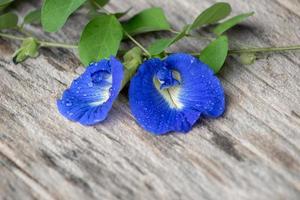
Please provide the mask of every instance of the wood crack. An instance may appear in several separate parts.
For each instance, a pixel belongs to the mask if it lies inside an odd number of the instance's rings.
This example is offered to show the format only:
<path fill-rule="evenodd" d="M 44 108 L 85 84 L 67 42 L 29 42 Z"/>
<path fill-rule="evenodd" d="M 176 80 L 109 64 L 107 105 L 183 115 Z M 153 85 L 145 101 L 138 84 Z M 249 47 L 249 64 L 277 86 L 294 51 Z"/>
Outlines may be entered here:
<path fill-rule="evenodd" d="M 0 154 L 4 157 L 10 162 L 10 166 L 14 168 L 13 169 L 12 172 L 22 180 L 30 187 L 42 197 L 46 200 L 55 200 L 55 198 L 48 192 L 46 188 L 33 177 L 28 173 L 13 160 L 15 159 L 11 157 L 8 148 L 4 147 L 6 146 L 0 142 Z"/>

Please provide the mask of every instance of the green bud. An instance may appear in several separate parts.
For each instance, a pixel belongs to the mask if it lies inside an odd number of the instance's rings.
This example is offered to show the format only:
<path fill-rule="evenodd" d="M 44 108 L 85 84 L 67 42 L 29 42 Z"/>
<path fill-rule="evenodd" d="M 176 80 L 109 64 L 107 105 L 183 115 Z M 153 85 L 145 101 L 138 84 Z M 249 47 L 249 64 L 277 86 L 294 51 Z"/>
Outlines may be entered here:
<path fill-rule="evenodd" d="M 248 65 L 253 64 L 256 59 L 256 57 L 255 53 L 242 53 L 239 58 L 240 62 L 245 65 Z"/>
<path fill-rule="evenodd" d="M 34 38 L 30 37 L 28 38 L 27 38 L 22 42 L 21 46 L 14 54 L 13 60 L 15 64 L 19 63 L 23 61 L 29 57 L 37 57 L 38 55 L 38 50 L 39 46 L 37 41 Z"/>
<path fill-rule="evenodd" d="M 138 67 L 142 62 L 142 52 L 140 48 L 136 47 L 135 47 L 130 50 L 123 56 L 124 62 L 123 61 L 124 69 L 124 78 L 122 84 L 122 88 L 123 88 L 135 73 Z"/>

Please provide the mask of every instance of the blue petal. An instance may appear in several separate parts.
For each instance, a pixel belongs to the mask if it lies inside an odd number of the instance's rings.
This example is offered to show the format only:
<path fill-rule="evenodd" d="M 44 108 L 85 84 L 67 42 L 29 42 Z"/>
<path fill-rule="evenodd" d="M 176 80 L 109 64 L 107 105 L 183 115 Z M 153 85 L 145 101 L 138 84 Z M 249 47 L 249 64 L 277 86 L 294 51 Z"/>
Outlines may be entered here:
<path fill-rule="evenodd" d="M 197 110 L 202 113 L 206 116 L 211 117 L 218 117 L 224 113 L 225 107 L 225 100 L 224 91 L 220 81 L 215 75 L 214 77 L 214 72 L 205 64 L 198 59 L 190 55 L 181 53 L 170 55 L 165 61 L 169 69 L 175 70 L 179 72 L 183 81 L 181 87 L 180 102 L 186 106 L 184 107 L 190 107 Z"/>
<path fill-rule="evenodd" d="M 79 122 L 84 125 L 92 125 L 102 121 L 105 119 L 108 113 L 111 108 L 114 101 L 117 97 L 120 90 L 123 77 L 123 67 L 121 63 L 112 56 L 109 60 L 104 59 L 96 63 L 90 64 L 82 75 L 73 81 L 69 89 L 65 90 L 62 96 L 62 98 L 57 101 L 57 105 L 59 110 L 61 114 L 70 120 Z"/>
<path fill-rule="evenodd" d="M 225 102 L 223 89 L 219 80 L 214 75 L 212 70 L 206 65 L 197 59 L 187 54 L 173 54 L 165 60 L 155 59 L 151 59 L 143 63 L 136 74 L 131 81 L 129 91 L 129 101 L 132 112 L 140 125 L 147 130 L 155 134 L 164 134 L 173 131 L 185 132 L 189 131 L 202 114 L 209 117 L 215 117 L 219 116 L 224 112 Z"/>

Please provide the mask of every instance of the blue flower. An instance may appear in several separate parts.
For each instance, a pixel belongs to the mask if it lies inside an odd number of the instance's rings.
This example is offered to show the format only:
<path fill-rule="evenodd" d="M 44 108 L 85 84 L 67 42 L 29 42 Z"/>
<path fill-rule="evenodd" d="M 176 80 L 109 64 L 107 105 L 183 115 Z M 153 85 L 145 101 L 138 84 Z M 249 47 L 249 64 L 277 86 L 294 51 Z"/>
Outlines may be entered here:
<path fill-rule="evenodd" d="M 96 63 L 92 63 L 87 67 L 85 72 L 78 78 L 73 81 L 69 89 L 65 90 L 63 94 L 61 99 L 57 100 L 57 104 L 59 112 L 69 120 L 76 121 L 84 125 L 92 125 L 102 121 L 105 119 L 114 102 L 118 95 L 120 90 L 123 77 L 123 67 L 121 63 L 116 59 L 111 56 L 109 60 L 104 59 Z"/>
<path fill-rule="evenodd" d="M 220 82 L 209 67 L 198 59 L 190 55 L 181 53 L 177 53 L 169 56 L 164 61 L 156 58 L 148 60 L 141 65 L 137 73 L 131 81 L 129 91 L 129 101 L 132 112 L 138 123 L 145 129 L 155 134 L 164 134 L 173 131 L 188 132 L 201 116 L 210 117 L 217 117 L 223 114 L 225 107 L 225 102 L 224 91 Z"/>

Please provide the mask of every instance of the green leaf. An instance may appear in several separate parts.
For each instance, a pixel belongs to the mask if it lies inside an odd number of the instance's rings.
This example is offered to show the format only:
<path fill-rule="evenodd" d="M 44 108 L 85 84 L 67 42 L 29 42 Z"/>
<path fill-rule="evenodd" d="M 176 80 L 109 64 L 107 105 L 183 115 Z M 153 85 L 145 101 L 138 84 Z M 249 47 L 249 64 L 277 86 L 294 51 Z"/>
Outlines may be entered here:
<path fill-rule="evenodd" d="M 19 49 L 15 52 L 14 57 L 13 59 L 14 63 L 19 63 L 23 61 L 29 57 L 34 57 L 38 56 L 38 50 L 39 46 L 37 42 L 34 38 L 30 37 L 31 38 L 26 38 L 21 45 L 20 49 Z"/>
<path fill-rule="evenodd" d="M 228 53 L 228 38 L 225 36 L 220 36 L 220 37 L 213 41 L 201 52 L 200 57 L 199 57 L 201 61 L 208 65 L 213 69 L 215 73 L 219 72 L 225 61 Z"/>
<path fill-rule="evenodd" d="M 2 11 L 3 10 L 13 2 L 13 0 L 0 0 L 0 11 Z"/>
<path fill-rule="evenodd" d="M 45 0 L 42 7 L 41 16 L 42 25 L 44 30 L 50 32 L 54 32 L 60 29 L 65 23 L 69 16 L 83 4 L 86 0 Z"/>
<path fill-rule="evenodd" d="M 255 53 L 242 53 L 239 58 L 239 59 L 242 64 L 247 65 L 253 64 L 257 57 L 256 57 Z"/>
<path fill-rule="evenodd" d="M 38 10 L 34 10 L 28 13 L 24 18 L 24 24 L 39 24 L 41 21 L 41 9 L 36 9 Z"/>
<path fill-rule="evenodd" d="M 106 5 L 108 2 L 109 4 L 109 0 L 91 0 L 93 1 L 97 2 L 96 3 L 102 7 Z"/>
<path fill-rule="evenodd" d="M 160 8 L 151 8 L 142 11 L 133 17 L 123 24 L 123 28 L 131 35 L 134 35 L 148 32 L 165 30 L 169 30 L 170 28 L 169 22 L 167 20 L 165 16 L 164 11 Z"/>
<path fill-rule="evenodd" d="M 220 2 L 213 5 L 202 12 L 195 20 L 191 26 L 191 29 L 194 29 L 200 27 L 204 25 L 207 25 L 215 23 L 222 19 L 226 18 L 230 13 L 231 11 L 231 7 L 228 3 Z"/>
<path fill-rule="evenodd" d="M 157 55 L 161 53 L 167 48 L 169 47 L 169 46 L 173 40 L 173 38 L 161 38 L 163 39 L 159 39 L 150 44 L 148 48 L 147 49 L 151 55 Z"/>
<path fill-rule="evenodd" d="M 254 14 L 254 12 L 250 12 L 252 13 L 247 13 L 239 15 L 236 16 L 225 21 L 221 23 L 215 28 L 214 28 L 213 32 L 217 35 L 221 35 L 222 34 L 226 31 L 239 23 L 243 21 Z"/>
<path fill-rule="evenodd" d="M 189 24 L 188 26 L 185 26 L 182 31 L 175 36 L 176 37 L 171 38 L 167 38 L 159 39 L 155 41 L 151 44 L 149 45 L 148 50 L 151 55 L 157 55 L 161 53 L 167 48 L 184 37 L 185 37 L 189 28 Z"/>
<path fill-rule="evenodd" d="M 124 69 L 124 78 L 122 82 L 122 89 L 126 84 L 131 78 L 135 73 L 138 67 L 142 62 L 142 51 L 140 48 L 136 47 L 134 47 L 126 53 L 125 54 L 123 57 L 124 63 L 123 61 Z"/>
<path fill-rule="evenodd" d="M 97 61 L 104 58 L 107 58 L 112 55 L 116 55 L 122 39 L 123 35 L 123 30 L 121 25 L 114 15 L 104 15 L 102 16 L 98 16 L 93 19 L 87 24 L 82 33 L 79 44 L 79 55 L 81 60 L 83 64 L 88 65 L 89 63 Z"/>
<path fill-rule="evenodd" d="M 3 29 L 7 29 L 16 27 L 18 23 L 18 16 L 16 14 L 12 13 L 7 13 L 0 16 L 0 30 Z"/>

